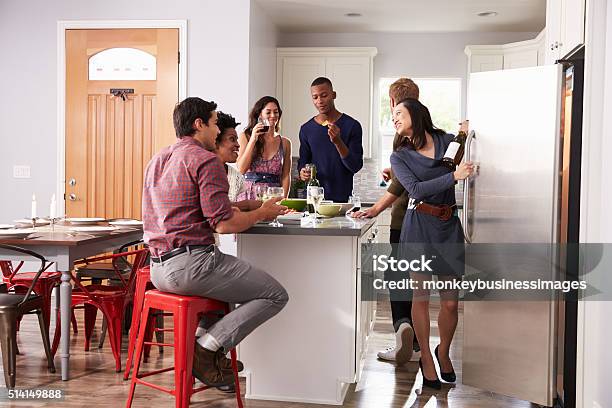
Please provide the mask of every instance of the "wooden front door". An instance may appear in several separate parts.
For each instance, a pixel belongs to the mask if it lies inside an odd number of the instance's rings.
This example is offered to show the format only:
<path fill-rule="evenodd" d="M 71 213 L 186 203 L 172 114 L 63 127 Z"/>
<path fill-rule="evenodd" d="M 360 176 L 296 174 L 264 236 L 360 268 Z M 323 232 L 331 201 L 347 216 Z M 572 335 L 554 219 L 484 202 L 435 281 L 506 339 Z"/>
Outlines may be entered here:
<path fill-rule="evenodd" d="M 96 30 L 66 30 L 66 123 L 65 170 L 66 214 L 71 217 L 100 217 L 111 218 L 124 217 L 141 219 L 141 203 L 143 171 L 153 154 L 163 147 L 175 142 L 175 134 L 172 121 L 172 111 L 178 100 L 179 79 L 178 74 L 178 29 L 120 29 Z M 155 57 L 156 74 L 154 78 L 140 79 L 131 79 L 134 67 L 119 60 L 109 69 L 115 71 L 117 79 L 96 79 L 90 68 L 90 58 L 104 51 L 124 48 L 129 53 L 137 49 Z M 126 91 L 111 93 L 111 89 L 121 89 Z M 126 71 L 123 79 L 121 70 Z"/>

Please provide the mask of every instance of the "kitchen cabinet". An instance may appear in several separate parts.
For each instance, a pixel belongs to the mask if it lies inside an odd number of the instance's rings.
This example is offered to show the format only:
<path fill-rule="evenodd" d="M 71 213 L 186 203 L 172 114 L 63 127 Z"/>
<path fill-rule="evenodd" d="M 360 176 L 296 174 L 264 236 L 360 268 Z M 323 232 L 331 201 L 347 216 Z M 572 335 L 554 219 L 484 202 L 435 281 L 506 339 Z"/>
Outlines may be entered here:
<path fill-rule="evenodd" d="M 337 405 L 342 405 L 350 384 L 359 381 L 365 361 L 368 338 L 372 331 L 376 310 L 372 292 L 371 277 L 361 273 L 362 250 L 369 251 L 362 257 L 369 260 L 371 248 L 364 244 L 377 242 L 376 219 L 358 220 L 341 216 L 322 220 L 316 227 L 306 220 L 300 225 L 285 225 L 281 227 L 272 227 L 266 224 L 259 224 L 237 235 L 237 253 L 239 258 L 271 275 L 285 287 L 289 296 L 289 302 L 283 310 L 244 339 L 239 346 L 240 358 L 245 362 L 246 398 Z"/>
<path fill-rule="evenodd" d="M 471 73 L 506 69 L 523 68 L 545 64 L 545 31 L 542 31 L 535 39 L 498 45 L 469 45 L 465 47 L 465 52 L 468 57 L 468 72 Z"/>
<path fill-rule="evenodd" d="M 554 64 L 556 60 L 561 59 L 567 56 L 584 43 L 585 19 L 585 0 L 547 0 L 546 19 L 546 64 Z"/>
<path fill-rule="evenodd" d="M 336 106 L 339 111 L 344 112 L 359 121 L 362 127 L 364 157 L 371 158 L 373 78 L 373 59 L 377 52 L 376 48 L 368 47 L 360 48 L 348 47 L 344 48 L 330 47 L 318 48 L 305 47 L 301 48 L 277 48 L 277 95 L 283 109 L 282 128 L 281 133 L 292 141 L 292 151 L 294 156 L 299 155 L 299 128 L 317 113 L 312 103 L 310 93 L 310 85 L 314 79 L 320 76 L 328 77 L 332 82 L 337 95 Z"/>

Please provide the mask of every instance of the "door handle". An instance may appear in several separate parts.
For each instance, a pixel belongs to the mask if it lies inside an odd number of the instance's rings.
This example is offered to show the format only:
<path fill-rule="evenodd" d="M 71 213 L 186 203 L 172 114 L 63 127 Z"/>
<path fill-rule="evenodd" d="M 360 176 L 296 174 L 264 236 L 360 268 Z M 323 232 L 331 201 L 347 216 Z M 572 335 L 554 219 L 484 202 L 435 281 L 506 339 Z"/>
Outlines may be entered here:
<path fill-rule="evenodd" d="M 77 198 L 76 194 L 72 193 L 71 192 L 68 197 L 70 201 L 76 201 L 77 199 Z"/>
<path fill-rule="evenodd" d="M 470 185 L 469 178 L 464 179 L 463 204 L 463 209 L 462 213 L 461 222 L 463 226 L 464 236 L 466 243 L 471 244 L 471 232 L 469 229 L 469 218 L 468 214 L 469 210 Z M 475 136 L 475 132 L 473 130 L 469 132 L 465 145 L 465 160 L 470 162 L 471 148 L 471 144 Z M 470 176 L 473 177 L 474 175 Z"/>

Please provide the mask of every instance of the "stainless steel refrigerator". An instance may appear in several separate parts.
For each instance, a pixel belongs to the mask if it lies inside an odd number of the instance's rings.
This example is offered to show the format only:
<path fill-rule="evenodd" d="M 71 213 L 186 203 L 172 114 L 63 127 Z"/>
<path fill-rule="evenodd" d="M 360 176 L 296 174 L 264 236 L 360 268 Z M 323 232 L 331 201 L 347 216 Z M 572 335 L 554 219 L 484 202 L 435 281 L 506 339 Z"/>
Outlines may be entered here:
<path fill-rule="evenodd" d="M 476 163 L 479 171 L 464 185 L 464 207 L 462 220 L 468 244 L 538 243 L 542 245 L 566 242 L 568 226 L 568 201 L 579 200 L 568 187 L 569 170 L 564 176 L 563 169 L 569 168 L 571 155 L 564 154 L 571 137 L 563 132 L 571 121 L 571 111 L 566 113 L 568 84 L 566 77 L 568 66 L 558 65 L 476 73 L 469 76 L 467 117 L 472 130 L 466 144 L 466 159 Z M 556 385 L 563 380 L 563 355 L 565 341 L 574 342 L 564 331 L 566 322 L 558 317 L 565 314 L 562 299 L 515 301 L 466 301 L 464 305 L 464 346 L 462 360 L 462 383 L 550 407 L 563 398 L 563 388 Z M 551 264 L 558 261 L 559 254 L 552 251 Z"/>

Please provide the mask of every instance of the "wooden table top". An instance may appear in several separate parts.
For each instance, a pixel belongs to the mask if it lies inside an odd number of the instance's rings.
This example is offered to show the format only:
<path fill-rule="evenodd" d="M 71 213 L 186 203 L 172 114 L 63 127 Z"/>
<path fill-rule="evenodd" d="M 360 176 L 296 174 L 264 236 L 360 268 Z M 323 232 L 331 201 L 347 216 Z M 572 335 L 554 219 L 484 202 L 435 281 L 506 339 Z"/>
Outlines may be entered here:
<path fill-rule="evenodd" d="M 77 246 L 99 242 L 131 235 L 138 233 L 142 234 L 142 227 L 118 227 L 112 231 L 92 232 L 80 232 L 72 231 L 70 225 L 64 224 L 58 224 L 54 226 L 48 226 L 36 227 L 35 231 L 25 238 L 2 238 L 0 235 L 0 243 L 25 247 L 26 246 L 38 246 L 42 245 L 53 246 Z M 106 225 L 97 225 L 101 227 Z"/>

